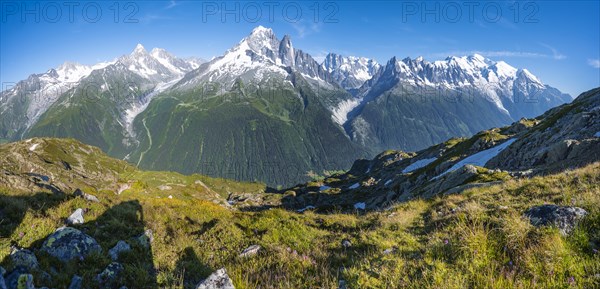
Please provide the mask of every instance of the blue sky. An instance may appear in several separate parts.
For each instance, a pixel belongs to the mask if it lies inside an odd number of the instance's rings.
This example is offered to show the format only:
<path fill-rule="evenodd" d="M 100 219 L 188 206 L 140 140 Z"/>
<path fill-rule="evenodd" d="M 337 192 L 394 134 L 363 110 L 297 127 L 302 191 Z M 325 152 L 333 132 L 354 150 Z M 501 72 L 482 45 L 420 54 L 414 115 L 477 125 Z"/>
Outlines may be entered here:
<path fill-rule="evenodd" d="M 393 56 L 401 58 L 423 56 L 429 60 L 438 60 L 450 55 L 463 55 L 479 53 L 493 60 L 503 60 L 516 67 L 528 69 L 546 83 L 575 96 L 584 91 L 600 85 L 600 1 L 452 1 L 383 1 L 379 2 L 347 1 L 342 2 L 204 1 L 90 2 L 57 1 L 49 2 L 16 2 L 2 0 L 0 4 L 0 82 L 17 82 L 32 73 L 41 73 L 68 60 L 88 65 L 109 60 L 132 51 L 137 43 L 142 43 L 146 48 L 161 47 L 180 57 L 195 56 L 207 59 L 220 55 L 244 37 L 256 26 L 261 25 L 272 28 L 280 39 L 285 34 L 290 34 L 295 47 L 305 50 L 318 59 L 330 52 L 373 58 L 383 64 Z"/>

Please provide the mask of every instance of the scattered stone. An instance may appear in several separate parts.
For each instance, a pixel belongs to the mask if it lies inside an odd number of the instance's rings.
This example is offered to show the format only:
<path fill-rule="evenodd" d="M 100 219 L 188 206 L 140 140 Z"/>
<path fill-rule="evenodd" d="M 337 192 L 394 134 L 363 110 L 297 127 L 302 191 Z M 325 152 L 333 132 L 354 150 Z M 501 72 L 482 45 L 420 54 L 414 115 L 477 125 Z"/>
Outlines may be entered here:
<path fill-rule="evenodd" d="M 103 286 L 100 287 L 112 287 L 109 285 L 113 285 L 116 282 L 119 277 L 119 276 L 124 270 L 124 268 L 122 264 L 115 262 L 114 262 L 110 264 L 99 274 L 98 274 L 96 278 L 98 282 Z"/>
<path fill-rule="evenodd" d="M 77 197 L 78 196 L 83 196 L 85 193 L 79 189 L 76 189 L 73 193 L 73 195 Z"/>
<path fill-rule="evenodd" d="M 307 206 L 301 209 L 297 210 L 298 213 L 301 213 L 307 210 L 311 210 L 316 208 L 315 207 L 311 205 L 310 205 L 308 206 Z"/>
<path fill-rule="evenodd" d="M 388 255 L 393 253 L 396 252 L 396 248 L 387 248 L 389 249 L 385 249 L 383 252 L 384 255 Z"/>
<path fill-rule="evenodd" d="M 119 195 L 126 190 L 130 189 L 131 187 L 131 185 L 129 184 L 121 184 L 117 192 L 117 195 Z"/>
<path fill-rule="evenodd" d="M 152 243 L 154 239 L 153 237 L 153 233 L 151 229 L 147 229 L 144 233 L 137 237 L 136 240 L 143 246 L 147 248 L 150 248 L 151 244 Z"/>
<path fill-rule="evenodd" d="M 172 190 L 172 187 L 167 185 L 162 185 L 157 188 L 162 191 L 168 190 Z"/>
<path fill-rule="evenodd" d="M 83 198 L 85 200 L 92 202 L 100 202 L 98 198 L 95 196 L 84 192 L 79 189 L 76 189 L 73 194 L 75 196 L 79 196 Z"/>
<path fill-rule="evenodd" d="M 261 246 L 259 245 L 252 245 L 250 246 L 244 250 L 243 250 L 239 256 L 240 257 L 248 257 L 253 256 L 257 254 L 261 248 Z"/>
<path fill-rule="evenodd" d="M 92 202 L 96 202 L 96 203 L 100 202 L 98 198 L 95 196 L 90 194 L 86 194 L 82 197 L 86 200 Z"/>
<path fill-rule="evenodd" d="M 362 186 L 367 187 L 369 187 L 374 185 L 378 182 L 374 179 L 376 178 L 370 177 L 369 179 L 363 182 L 362 181 Z"/>
<path fill-rule="evenodd" d="M 72 278 L 71 282 L 68 288 L 69 289 L 81 289 L 82 287 L 82 281 L 83 281 L 82 277 L 75 275 Z"/>
<path fill-rule="evenodd" d="M 354 206 L 355 209 L 358 210 L 365 210 L 366 206 L 367 205 L 363 202 L 358 202 L 360 203 L 355 203 Z"/>
<path fill-rule="evenodd" d="M 342 243 L 342 247 L 347 248 L 351 247 L 352 245 L 350 241 L 351 240 L 345 239 L 343 239 L 341 245 Z"/>
<path fill-rule="evenodd" d="M 212 274 L 207 278 L 199 283 L 196 287 L 196 289 L 235 289 L 232 281 L 228 275 L 225 268 L 222 268 L 212 273 Z"/>
<path fill-rule="evenodd" d="M 536 227 L 540 226 L 553 225 L 557 227 L 563 236 L 567 235 L 573 231 L 579 220 L 588 214 L 584 209 L 576 207 L 561 206 L 553 205 L 543 205 L 539 206 L 536 206 L 529 209 L 524 213 L 525 217 L 529 218 L 531 224 Z"/>
<path fill-rule="evenodd" d="M 33 280 L 33 276 L 30 274 L 21 274 L 18 279 L 17 289 L 35 289 L 34 287 Z"/>
<path fill-rule="evenodd" d="M 78 208 L 66 219 L 66 223 L 69 225 L 73 225 L 82 224 L 84 223 L 84 210 L 80 208 Z"/>
<path fill-rule="evenodd" d="M 16 267 L 13 271 L 8 274 L 5 279 L 5 283 L 6 287 L 11 289 L 16 288 L 17 288 L 19 277 L 23 274 L 27 274 L 28 272 L 26 268 L 22 267 Z"/>
<path fill-rule="evenodd" d="M 38 271 L 38 273 L 37 277 L 38 283 L 44 284 L 48 284 L 52 283 L 52 276 L 48 273 L 44 271 Z"/>
<path fill-rule="evenodd" d="M 95 252 L 101 252 L 102 249 L 95 239 L 84 233 L 72 227 L 61 227 L 48 237 L 44 242 L 41 249 L 42 250 L 64 262 L 71 260 L 75 258 L 82 259 Z"/>
<path fill-rule="evenodd" d="M 22 267 L 29 271 L 35 269 L 39 268 L 39 264 L 37 259 L 35 255 L 32 251 L 25 249 L 19 249 L 13 247 L 10 255 L 12 263 L 15 267 Z"/>
<path fill-rule="evenodd" d="M 121 253 L 126 252 L 131 250 L 131 249 L 130 245 L 126 243 L 127 242 L 121 240 L 111 249 L 108 251 L 109 255 L 113 261 L 116 261 Z"/>
<path fill-rule="evenodd" d="M 169 199 L 173 199 L 173 196 L 171 195 L 168 196 Z"/>
<path fill-rule="evenodd" d="M 3 267 L 0 266 L 0 289 L 7 289 L 6 283 L 4 277 L 4 273 L 5 275 L 6 271 Z"/>

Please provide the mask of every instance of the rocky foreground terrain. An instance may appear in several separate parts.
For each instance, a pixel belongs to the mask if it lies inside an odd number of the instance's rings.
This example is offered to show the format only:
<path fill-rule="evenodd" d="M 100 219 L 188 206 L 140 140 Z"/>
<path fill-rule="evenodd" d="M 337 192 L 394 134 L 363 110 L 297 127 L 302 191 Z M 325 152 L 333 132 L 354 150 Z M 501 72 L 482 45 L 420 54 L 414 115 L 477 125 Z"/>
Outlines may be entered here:
<path fill-rule="evenodd" d="M 600 288 L 600 88 L 581 95 L 571 103 L 554 109 L 535 119 L 523 119 L 509 126 L 482 132 L 470 138 L 454 139 L 418 152 L 385 151 L 372 160 L 358 160 L 348 172 L 315 176 L 312 182 L 276 191 L 259 183 L 244 183 L 195 175 L 139 170 L 129 163 L 108 157 L 99 149 L 70 139 L 36 138 L 0 146 L 0 288 L 366 288 Z"/>

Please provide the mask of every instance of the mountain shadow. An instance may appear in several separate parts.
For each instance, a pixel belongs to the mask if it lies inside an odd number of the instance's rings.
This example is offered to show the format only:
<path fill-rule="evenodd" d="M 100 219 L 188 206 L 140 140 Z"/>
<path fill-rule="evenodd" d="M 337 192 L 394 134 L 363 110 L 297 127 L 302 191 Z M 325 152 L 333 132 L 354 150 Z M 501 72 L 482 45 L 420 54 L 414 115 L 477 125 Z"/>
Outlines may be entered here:
<path fill-rule="evenodd" d="M 28 196 L 15 196 L 0 194 L 0 239 L 9 238 L 19 226 L 23 220 L 26 214 L 29 210 L 33 210 L 42 214 L 46 214 L 46 211 L 57 206 L 68 199 L 66 195 L 62 193 L 55 193 L 39 192 L 34 195 Z"/>
<path fill-rule="evenodd" d="M 202 276 L 206 276 L 210 275 L 213 271 L 210 267 L 200 261 L 200 260 L 192 247 L 186 247 L 180 254 L 179 260 L 177 261 L 175 269 L 176 274 L 178 274 L 184 288 L 193 288 L 203 279 Z"/>

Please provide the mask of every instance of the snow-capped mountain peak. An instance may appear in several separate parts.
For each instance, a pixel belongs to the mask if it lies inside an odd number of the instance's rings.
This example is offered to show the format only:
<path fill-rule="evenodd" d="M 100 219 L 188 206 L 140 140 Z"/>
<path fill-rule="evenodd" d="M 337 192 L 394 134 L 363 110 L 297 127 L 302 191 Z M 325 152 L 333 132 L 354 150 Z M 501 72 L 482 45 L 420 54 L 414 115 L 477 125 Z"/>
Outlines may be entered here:
<path fill-rule="evenodd" d="M 93 70 L 92 67 L 82 65 L 78 63 L 72 62 L 66 62 L 55 69 L 57 78 L 56 79 L 61 82 L 77 82 L 82 78 L 88 75 Z"/>
<path fill-rule="evenodd" d="M 186 73 L 198 67 L 200 62 L 196 59 L 193 59 L 189 62 L 183 59 L 178 58 L 161 48 L 153 48 L 149 53 L 142 44 L 137 44 L 134 50 L 129 55 L 125 55 L 119 58 L 118 62 L 124 65 L 129 70 L 147 79 L 156 80 L 160 82 L 168 82 L 181 77 Z"/>
<path fill-rule="evenodd" d="M 480 95 L 495 105 L 504 114 L 512 116 L 511 109 L 515 111 L 515 105 L 525 97 L 538 94 L 551 88 L 544 84 L 534 75 L 526 69 L 518 69 L 502 61 L 494 61 L 477 54 L 466 56 L 450 56 L 443 60 L 429 62 L 421 57 L 415 59 L 405 58 L 399 61 L 394 57 L 387 63 L 381 74 L 361 88 L 359 98 L 365 97 L 370 91 L 370 87 L 389 88 L 398 83 L 420 87 L 429 87 L 462 91 L 471 95 L 475 94 Z M 564 102 L 564 95 L 558 92 L 546 97 L 548 102 Z"/>
<path fill-rule="evenodd" d="M 399 81 L 423 85 L 431 85 L 435 86 L 440 85 L 450 88 L 454 87 L 475 86 L 479 86 L 491 84 L 496 85 L 503 85 L 504 82 L 512 81 L 518 77 L 517 73 L 517 69 L 502 61 L 497 62 L 486 58 L 478 54 L 466 56 L 450 56 L 443 60 L 430 62 L 421 57 L 415 59 L 405 58 L 401 60 L 392 59 L 387 65 L 393 65 L 394 73 Z M 532 77 L 534 81 L 538 79 L 529 73 Z"/>
<path fill-rule="evenodd" d="M 360 87 L 365 82 L 373 77 L 373 75 L 382 67 L 375 61 L 369 58 L 349 56 L 347 57 L 333 53 L 329 53 L 325 58 L 321 65 L 323 69 L 332 74 L 334 80 L 344 88 L 349 89 L 355 89 Z"/>
<path fill-rule="evenodd" d="M 193 86 L 204 81 L 213 82 L 219 82 L 226 87 L 231 86 L 236 79 L 253 82 L 260 82 L 270 77 L 285 78 L 290 74 L 289 67 L 312 81 L 320 82 L 320 85 L 332 85 L 327 81 L 328 77 L 315 60 L 308 54 L 293 47 L 290 37 L 286 34 L 281 41 L 277 38 L 272 29 L 259 26 L 223 55 L 212 59 L 207 66 L 180 86 Z"/>
<path fill-rule="evenodd" d="M 133 54 L 143 53 L 147 53 L 147 52 L 144 46 L 143 45 L 138 43 L 134 49 L 132 53 Z"/>
<path fill-rule="evenodd" d="M 244 49 L 246 46 L 251 50 L 257 54 L 265 57 L 275 62 L 276 62 L 278 54 L 280 42 L 276 37 L 272 30 L 273 29 L 262 27 L 264 26 L 259 26 L 252 30 L 249 36 L 246 37 L 240 42 L 239 47 Z"/>
<path fill-rule="evenodd" d="M 526 69 L 518 69 L 516 75 L 518 76 L 516 77 L 521 77 L 525 79 L 528 83 L 532 83 L 537 84 L 543 86 L 543 83 L 534 75 Z"/>

